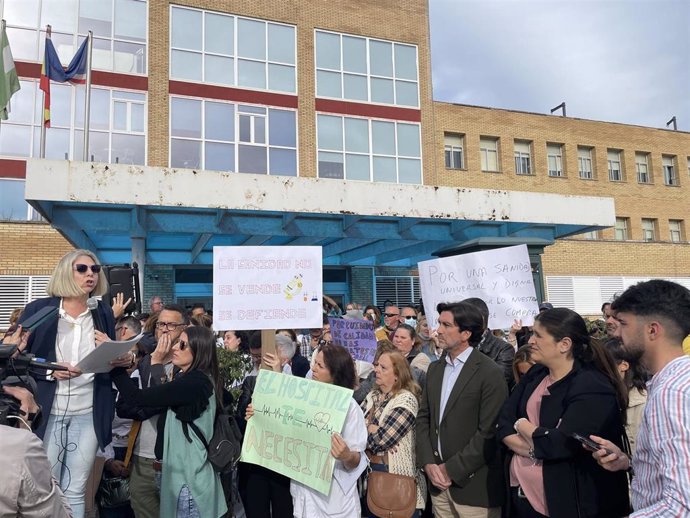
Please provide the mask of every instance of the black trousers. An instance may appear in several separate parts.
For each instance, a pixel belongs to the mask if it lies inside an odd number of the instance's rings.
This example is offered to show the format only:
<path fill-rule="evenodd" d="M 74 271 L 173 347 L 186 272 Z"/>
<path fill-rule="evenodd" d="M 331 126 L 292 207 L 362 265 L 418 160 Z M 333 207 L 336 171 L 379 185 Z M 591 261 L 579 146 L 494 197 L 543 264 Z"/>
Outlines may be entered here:
<path fill-rule="evenodd" d="M 239 467 L 239 488 L 247 518 L 293 518 L 293 504 L 290 489 L 290 479 L 260 466 L 240 462 Z"/>

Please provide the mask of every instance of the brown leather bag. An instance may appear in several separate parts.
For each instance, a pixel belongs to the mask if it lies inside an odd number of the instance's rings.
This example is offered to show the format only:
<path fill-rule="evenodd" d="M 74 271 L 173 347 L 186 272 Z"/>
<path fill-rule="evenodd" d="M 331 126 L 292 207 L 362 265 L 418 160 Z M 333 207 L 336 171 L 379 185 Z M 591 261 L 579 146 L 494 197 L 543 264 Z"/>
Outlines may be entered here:
<path fill-rule="evenodd" d="M 407 476 L 372 470 L 368 473 L 367 486 L 367 505 L 371 513 L 380 518 L 410 518 L 416 510 L 417 495 L 415 478 Z"/>

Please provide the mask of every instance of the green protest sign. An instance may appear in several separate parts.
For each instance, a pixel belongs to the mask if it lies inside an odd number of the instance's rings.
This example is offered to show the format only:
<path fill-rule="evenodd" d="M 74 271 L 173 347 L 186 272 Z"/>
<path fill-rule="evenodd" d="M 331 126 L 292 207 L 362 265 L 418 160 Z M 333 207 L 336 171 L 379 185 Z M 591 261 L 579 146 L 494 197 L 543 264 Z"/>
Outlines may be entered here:
<path fill-rule="evenodd" d="M 326 495 L 329 494 L 335 459 L 330 455 L 332 433 L 341 433 L 349 407 L 353 391 L 338 386 L 262 369 L 258 376 L 252 399 L 254 415 L 248 422 L 243 442 L 241 460 L 263 466 L 304 484 Z"/>

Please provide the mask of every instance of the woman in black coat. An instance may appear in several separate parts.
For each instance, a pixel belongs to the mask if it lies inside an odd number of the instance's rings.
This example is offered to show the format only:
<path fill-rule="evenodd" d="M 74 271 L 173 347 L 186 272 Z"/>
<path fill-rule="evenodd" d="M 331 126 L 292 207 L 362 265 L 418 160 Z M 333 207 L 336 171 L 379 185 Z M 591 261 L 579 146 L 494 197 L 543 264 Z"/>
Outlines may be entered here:
<path fill-rule="evenodd" d="M 563 307 L 546 311 L 536 316 L 533 335 L 529 341 L 532 358 L 537 364 L 528 371 L 504 405 L 498 421 L 498 437 L 509 449 L 507 484 L 510 488 L 509 516 L 518 518 L 550 516 L 556 518 L 610 518 L 627 516 L 630 512 L 626 474 L 608 472 L 599 467 L 582 444 L 572 437 L 574 433 L 586 437 L 592 434 L 604 437 L 621 447 L 624 428 L 626 392 L 615 372 L 615 364 L 600 345 L 591 343 L 584 320 L 576 313 Z"/>

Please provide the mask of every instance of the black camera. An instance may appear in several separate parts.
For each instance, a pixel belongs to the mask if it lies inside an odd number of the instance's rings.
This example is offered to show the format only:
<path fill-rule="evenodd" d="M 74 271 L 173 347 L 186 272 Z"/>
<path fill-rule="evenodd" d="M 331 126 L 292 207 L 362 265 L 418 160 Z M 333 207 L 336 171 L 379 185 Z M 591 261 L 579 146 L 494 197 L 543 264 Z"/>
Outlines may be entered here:
<path fill-rule="evenodd" d="M 17 354 L 17 345 L 4 345 L 0 344 L 0 386 L 20 386 L 26 388 L 35 396 L 37 387 L 35 381 L 32 376 L 45 376 L 47 370 L 68 370 L 66 367 L 39 359 L 29 354 Z M 16 417 L 20 417 L 20 402 L 13 397 L 0 391 L 0 425 L 14 426 Z M 33 425 L 37 426 L 38 422 L 34 420 Z"/>

